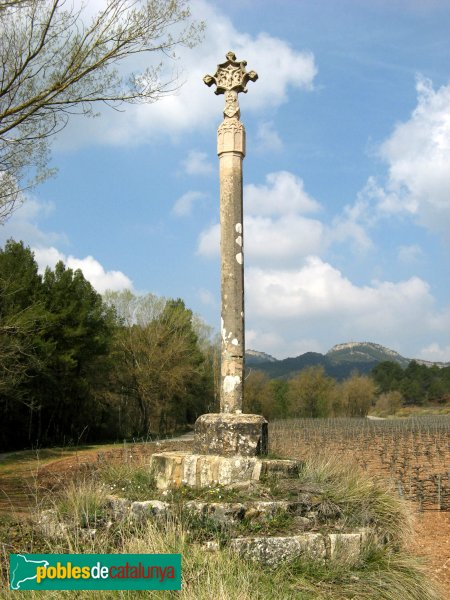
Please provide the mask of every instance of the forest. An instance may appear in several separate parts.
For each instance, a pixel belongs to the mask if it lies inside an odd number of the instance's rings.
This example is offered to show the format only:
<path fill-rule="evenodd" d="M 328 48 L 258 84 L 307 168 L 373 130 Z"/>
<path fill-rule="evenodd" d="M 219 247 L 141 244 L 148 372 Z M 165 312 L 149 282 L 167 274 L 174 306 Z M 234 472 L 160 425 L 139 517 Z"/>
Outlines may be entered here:
<path fill-rule="evenodd" d="M 150 294 L 139 296 L 127 291 L 98 294 L 80 271 L 66 268 L 62 262 L 40 274 L 32 251 L 21 242 L 9 240 L 0 253 L 0 450 L 128 439 L 147 439 L 179 430 L 193 424 L 200 414 L 218 411 L 218 390 L 220 374 L 220 347 L 212 330 L 187 308 L 182 299 L 165 299 Z M 244 412 L 263 414 L 268 419 L 295 417 L 365 416 L 373 408 L 390 415 L 402 406 L 449 402 L 450 396 L 450 368 L 427 367 L 412 361 L 405 370 L 394 362 L 384 362 L 377 365 L 369 376 L 355 373 L 341 383 L 326 375 L 322 367 L 309 367 L 287 379 L 272 379 L 258 370 L 249 369 L 246 376 L 244 402 Z"/>
<path fill-rule="evenodd" d="M 214 410 L 214 346 L 208 341 L 209 331 L 185 306 L 182 300 L 165 300 L 151 295 L 135 296 L 130 292 L 108 293 L 103 299 L 80 272 L 66 268 L 62 262 L 40 274 L 33 253 L 23 243 L 10 240 L 0 252 L 0 449 L 17 448 L 141 437 L 172 431 L 194 421 L 202 413 Z"/>

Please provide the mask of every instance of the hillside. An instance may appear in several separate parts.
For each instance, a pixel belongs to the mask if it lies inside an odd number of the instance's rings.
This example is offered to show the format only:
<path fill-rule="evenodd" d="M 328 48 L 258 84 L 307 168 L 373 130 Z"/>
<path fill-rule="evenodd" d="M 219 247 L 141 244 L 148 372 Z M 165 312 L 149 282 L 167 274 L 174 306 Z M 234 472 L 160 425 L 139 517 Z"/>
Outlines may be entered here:
<path fill-rule="evenodd" d="M 251 364 L 252 366 L 263 363 L 272 362 L 277 362 L 277 359 L 270 355 L 266 353 L 258 351 L 252 350 L 251 349 L 246 351 L 246 362 Z"/>
<path fill-rule="evenodd" d="M 403 357 L 397 352 L 378 344 L 369 342 L 351 342 L 336 345 L 325 354 L 313 352 L 308 352 L 297 357 L 278 360 L 271 356 L 264 353 L 251 350 L 246 353 L 246 368 L 262 370 L 271 378 L 289 378 L 302 369 L 312 366 L 322 366 L 328 375 L 339 380 L 347 378 L 353 371 L 357 371 L 361 374 L 367 374 L 379 363 L 385 361 L 393 361 L 405 368 L 412 359 Z M 442 363 L 427 363 L 423 361 L 416 361 L 430 366 L 436 364 L 441 367 L 449 365 Z M 264 357 L 269 357 L 265 361 Z"/>

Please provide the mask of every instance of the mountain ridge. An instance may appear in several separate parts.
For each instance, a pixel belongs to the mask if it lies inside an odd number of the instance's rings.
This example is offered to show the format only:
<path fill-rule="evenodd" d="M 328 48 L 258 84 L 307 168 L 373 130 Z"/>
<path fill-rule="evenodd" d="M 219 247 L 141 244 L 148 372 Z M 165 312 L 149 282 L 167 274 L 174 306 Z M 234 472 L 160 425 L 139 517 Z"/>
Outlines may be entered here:
<path fill-rule="evenodd" d="M 394 361 L 404 368 L 413 360 L 420 364 L 442 367 L 450 366 L 450 363 L 434 362 L 417 359 L 412 359 L 404 357 L 397 352 L 374 342 L 346 342 L 334 346 L 324 354 L 313 352 L 307 352 L 298 356 L 279 360 L 266 353 L 253 350 L 246 351 L 246 368 L 262 370 L 271 378 L 288 378 L 298 371 L 311 366 L 322 366 L 328 375 L 339 380 L 347 378 L 353 371 L 357 371 L 361 374 L 367 374 L 379 363 L 385 361 Z M 270 357 L 266 361 L 265 357 Z"/>

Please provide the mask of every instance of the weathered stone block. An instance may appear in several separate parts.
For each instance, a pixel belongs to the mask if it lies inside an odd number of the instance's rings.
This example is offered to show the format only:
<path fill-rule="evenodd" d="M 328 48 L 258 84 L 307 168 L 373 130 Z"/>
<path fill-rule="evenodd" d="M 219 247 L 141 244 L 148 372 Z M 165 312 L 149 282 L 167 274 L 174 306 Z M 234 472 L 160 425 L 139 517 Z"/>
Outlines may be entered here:
<path fill-rule="evenodd" d="M 136 501 L 132 502 L 131 507 L 131 515 L 138 520 L 145 520 L 146 518 L 153 517 L 159 518 L 167 516 L 169 514 L 170 504 L 156 500 L 149 500 L 147 501 Z"/>
<path fill-rule="evenodd" d="M 114 519 L 122 518 L 130 511 L 131 507 L 131 501 L 125 498 L 121 498 L 114 496 L 107 496 L 106 500 L 107 502 L 107 507 L 111 509 L 112 515 Z"/>
<path fill-rule="evenodd" d="M 242 520 L 245 512 L 245 506 L 240 503 L 212 503 L 208 505 L 207 515 L 214 521 L 225 524 L 231 524 Z"/>
<path fill-rule="evenodd" d="M 59 521 L 57 511 L 53 509 L 48 509 L 41 512 L 36 522 L 37 527 L 45 537 L 54 538 L 59 538 L 64 536 L 67 533 L 68 525 Z"/>
<path fill-rule="evenodd" d="M 225 456 L 239 455 L 249 457 L 266 455 L 268 451 L 268 422 L 260 415 L 225 413 L 213 413 L 200 416 L 197 420 L 195 426 L 194 453 L 199 454 L 209 454 Z"/>
<path fill-rule="evenodd" d="M 242 482 L 248 482 L 259 479 L 260 467 L 260 461 L 256 457 L 207 455 L 189 454 L 185 452 L 167 452 L 158 454 L 153 454 L 151 460 L 151 469 L 154 475 L 156 483 L 158 489 L 166 489 L 183 485 L 194 487 L 207 487 L 213 485 L 224 485 L 231 486 L 235 483 Z"/>
<path fill-rule="evenodd" d="M 289 512 L 290 507 L 289 502 L 285 501 L 261 501 L 252 503 L 251 508 L 253 508 L 259 515 L 267 517 L 272 517 L 279 513 L 285 513 Z"/>
<path fill-rule="evenodd" d="M 175 451 L 174 452 L 154 453 L 151 458 L 151 471 L 155 478 L 157 489 L 164 489 L 185 485 L 192 487 L 207 487 L 215 484 L 231 487 L 243 488 L 251 486 L 252 482 L 259 481 L 263 472 L 266 476 L 285 477 L 293 477 L 298 471 L 299 465 L 298 461 L 284 460 L 273 460 L 259 459 L 254 456 L 245 456 L 233 455 L 229 456 L 206 454 L 192 454 L 187 452 Z"/>
<path fill-rule="evenodd" d="M 184 503 L 183 508 L 185 511 L 192 515 L 199 516 L 197 517 L 203 516 L 206 512 L 208 505 L 206 502 L 202 502 L 195 500 Z"/>
<path fill-rule="evenodd" d="M 156 485 L 158 489 L 166 489 L 169 487 L 178 487 L 182 485 L 184 476 L 184 462 L 189 453 L 187 452 L 167 452 L 163 453 L 156 453 L 151 456 L 151 471 L 155 478 Z"/>
<path fill-rule="evenodd" d="M 326 556 L 326 551 L 324 539 L 321 534 L 310 533 L 306 533 L 301 535 L 284 537 L 237 538 L 231 540 L 230 547 L 236 551 L 244 558 L 251 559 L 271 567 L 273 567 L 282 562 L 292 560 L 298 557 L 303 556 L 311 560 L 323 560 Z"/>

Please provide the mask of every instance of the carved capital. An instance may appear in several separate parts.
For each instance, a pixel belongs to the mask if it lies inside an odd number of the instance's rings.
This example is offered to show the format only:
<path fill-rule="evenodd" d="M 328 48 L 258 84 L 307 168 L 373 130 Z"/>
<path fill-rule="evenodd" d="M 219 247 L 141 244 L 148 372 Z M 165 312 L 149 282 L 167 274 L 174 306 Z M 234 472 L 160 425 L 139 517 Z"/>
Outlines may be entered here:
<path fill-rule="evenodd" d="M 225 152 L 238 152 L 245 156 L 245 129 L 242 123 L 238 118 L 234 117 L 235 118 L 226 118 L 221 124 L 218 129 L 217 146 L 217 151 L 219 156 Z"/>

